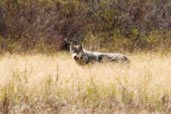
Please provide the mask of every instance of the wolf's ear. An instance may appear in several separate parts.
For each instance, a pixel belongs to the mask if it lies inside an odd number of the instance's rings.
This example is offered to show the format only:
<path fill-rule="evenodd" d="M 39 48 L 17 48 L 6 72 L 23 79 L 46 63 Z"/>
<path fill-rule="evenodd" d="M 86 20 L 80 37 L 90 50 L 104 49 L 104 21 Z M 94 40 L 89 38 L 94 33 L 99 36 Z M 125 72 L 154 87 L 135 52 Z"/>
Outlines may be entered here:
<path fill-rule="evenodd" d="M 73 46 L 73 42 L 70 42 L 70 46 Z"/>
<path fill-rule="evenodd" d="M 79 49 L 82 49 L 82 45 L 80 43 L 78 46 Z"/>
<path fill-rule="evenodd" d="M 69 48 L 70 52 L 73 50 L 73 43 L 71 41 L 70 44 Z"/>

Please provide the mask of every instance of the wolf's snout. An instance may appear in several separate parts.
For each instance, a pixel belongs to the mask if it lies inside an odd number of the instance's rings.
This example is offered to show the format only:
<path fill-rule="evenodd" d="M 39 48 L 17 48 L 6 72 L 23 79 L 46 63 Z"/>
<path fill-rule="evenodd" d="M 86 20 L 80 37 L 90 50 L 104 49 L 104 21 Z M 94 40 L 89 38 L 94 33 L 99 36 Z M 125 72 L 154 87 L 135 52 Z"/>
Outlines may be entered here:
<path fill-rule="evenodd" d="M 77 59 L 76 55 L 75 57 L 74 55 L 73 59 Z"/>
<path fill-rule="evenodd" d="M 72 54 L 72 58 L 75 59 L 77 59 L 77 54 L 73 53 L 75 54 Z"/>

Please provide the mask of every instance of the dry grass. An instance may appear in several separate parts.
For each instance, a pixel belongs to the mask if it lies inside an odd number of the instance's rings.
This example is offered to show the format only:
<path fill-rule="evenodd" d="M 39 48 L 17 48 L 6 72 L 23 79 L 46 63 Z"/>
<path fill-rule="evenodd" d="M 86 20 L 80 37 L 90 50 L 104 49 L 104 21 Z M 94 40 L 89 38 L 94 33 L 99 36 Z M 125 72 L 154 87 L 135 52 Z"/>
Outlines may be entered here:
<path fill-rule="evenodd" d="M 157 53 L 145 53 L 128 55 L 132 62 L 128 65 L 124 65 L 109 63 L 97 63 L 92 65 L 80 66 L 73 61 L 68 54 L 64 53 L 52 55 L 44 55 L 40 54 L 30 55 L 5 54 L 0 57 L 0 112 L 6 114 L 55 114 L 95 114 L 150 114 L 171 113 L 171 54 L 164 55 Z"/>

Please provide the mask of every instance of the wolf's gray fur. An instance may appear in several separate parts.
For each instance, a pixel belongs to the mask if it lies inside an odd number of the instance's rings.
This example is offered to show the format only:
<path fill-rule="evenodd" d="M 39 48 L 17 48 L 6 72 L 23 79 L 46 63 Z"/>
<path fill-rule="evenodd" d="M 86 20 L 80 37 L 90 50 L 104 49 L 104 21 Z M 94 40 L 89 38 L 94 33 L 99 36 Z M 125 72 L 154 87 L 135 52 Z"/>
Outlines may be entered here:
<path fill-rule="evenodd" d="M 81 64 L 86 64 L 90 62 L 101 62 L 106 60 L 107 61 L 122 62 L 129 62 L 129 60 L 125 55 L 117 53 L 108 53 L 94 52 L 88 51 L 83 48 L 82 45 L 78 44 L 79 45 L 74 45 L 72 42 L 70 45 L 70 52 L 72 56 L 73 59 L 77 61 L 76 62 L 80 63 Z"/>

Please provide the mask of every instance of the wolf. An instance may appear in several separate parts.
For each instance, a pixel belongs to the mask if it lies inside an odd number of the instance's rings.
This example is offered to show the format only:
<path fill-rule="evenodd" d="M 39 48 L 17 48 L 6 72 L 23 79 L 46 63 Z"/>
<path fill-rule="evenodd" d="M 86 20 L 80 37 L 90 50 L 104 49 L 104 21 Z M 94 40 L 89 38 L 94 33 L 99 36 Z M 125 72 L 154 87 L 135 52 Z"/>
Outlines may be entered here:
<path fill-rule="evenodd" d="M 125 62 L 129 62 L 129 60 L 127 56 L 119 53 L 109 53 L 95 52 L 89 51 L 83 48 L 81 44 L 75 44 L 71 43 L 70 46 L 70 52 L 72 56 L 72 57 L 77 63 L 82 64 L 87 64 L 91 62 L 101 62 L 105 61 L 118 62 L 122 63 Z"/>

